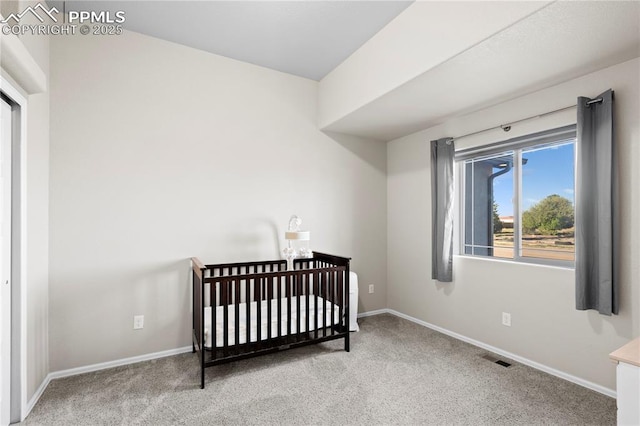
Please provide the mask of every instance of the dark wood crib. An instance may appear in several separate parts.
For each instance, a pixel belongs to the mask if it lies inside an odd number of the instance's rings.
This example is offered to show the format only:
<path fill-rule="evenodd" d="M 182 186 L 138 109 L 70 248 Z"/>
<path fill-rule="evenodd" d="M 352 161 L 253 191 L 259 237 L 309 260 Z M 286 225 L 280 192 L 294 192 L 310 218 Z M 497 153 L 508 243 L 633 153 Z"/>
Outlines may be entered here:
<path fill-rule="evenodd" d="M 277 351 L 337 339 L 344 338 L 345 351 L 349 352 L 349 278 L 350 258 L 336 256 L 314 252 L 314 258 L 294 259 L 294 270 L 287 270 L 286 260 L 210 265 L 205 265 L 196 258 L 192 258 L 193 292 L 193 352 L 199 352 L 201 389 L 205 386 L 205 367 Z"/>

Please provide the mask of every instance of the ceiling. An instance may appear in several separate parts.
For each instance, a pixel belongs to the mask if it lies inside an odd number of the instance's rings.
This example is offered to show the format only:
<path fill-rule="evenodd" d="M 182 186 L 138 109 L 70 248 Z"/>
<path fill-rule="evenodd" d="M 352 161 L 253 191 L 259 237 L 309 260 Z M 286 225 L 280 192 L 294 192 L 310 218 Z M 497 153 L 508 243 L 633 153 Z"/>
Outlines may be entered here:
<path fill-rule="evenodd" d="M 126 16 L 125 29 L 148 35 L 242 61 L 319 81 L 412 3 L 412 1 L 362 1 L 66 1 L 65 10 L 102 11 L 124 11 Z M 62 10 L 62 1 L 48 1 L 49 6 L 55 6 Z"/>
<path fill-rule="evenodd" d="M 553 1 L 463 50 L 453 50 L 440 62 L 384 93 L 376 93 L 365 102 L 322 126 L 323 130 L 387 141 L 442 123 L 449 119 L 486 108 L 640 56 L 640 1 Z M 420 50 L 414 51 L 408 46 L 393 46 L 394 37 L 403 32 L 415 36 L 416 29 L 406 28 L 402 20 L 416 18 L 417 2 L 409 13 L 392 22 L 413 1 L 327 1 L 309 0 L 287 1 L 234 1 L 200 0 L 169 1 L 67 0 L 65 10 L 104 11 L 126 11 L 126 21 L 123 25 L 126 29 L 242 61 L 319 81 L 347 59 L 376 34 L 379 43 L 388 44 L 395 56 L 379 58 L 362 66 L 359 74 L 349 75 L 340 87 L 352 88 L 354 80 L 368 83 L 376 73 L 390 72 L 378 61 L 392 62 L 393 66 L 402 66 L 401 56 L 434 55 L 433 48 L 443 45 L 443 40 L 419 40 Z M 431 20 L 452 21 L 451 32 L 464 31 L 454 25 L 463 17 L 444 19 L 443 7 L 438 2 L 426 2 Z M 461 13 L 472 19 L 483 19 L 478 12 L 471 1 Z M 48 4 L 62 9 L 62 1 L 49 0 Z"/>
<path fill-rule="evenodd" d="M 462 52 L 451 52 L 450 58 L 381 96 L 323 127 L 323 130 L 388 141 L 443 123 L 449 119 L 483 109 L 590 73 L 640 56 L 640 1 L 559 1 L 554 2 Z M 583 95 L 594 96 L 610 87 L 593 87 Z"/>

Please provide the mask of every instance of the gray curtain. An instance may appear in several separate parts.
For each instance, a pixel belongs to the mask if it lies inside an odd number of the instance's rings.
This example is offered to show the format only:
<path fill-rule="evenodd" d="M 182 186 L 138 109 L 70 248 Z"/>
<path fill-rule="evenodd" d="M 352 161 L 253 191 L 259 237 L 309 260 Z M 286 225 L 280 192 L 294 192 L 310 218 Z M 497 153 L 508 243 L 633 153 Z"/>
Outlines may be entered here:
<path fill-rule="evenodd" d="M 609 90 L 596 98 L 602 98 L 602 102 L 587 104 L 591 99 L 579 96 L 577 103 L 578 113 L 577 122 L 576 173 L 576 217 L 575 221 L 576 257 L 575 265 L 576 275 L 576 309 L 581 310 L 594 309 L 605 315 L 618 314 L 618 276 L 615 266 L 617 243 L 617 225 L 615 225 L 617 189 L 614 143 L 613 106 L 613 91 Z"/>
<path fill-rule="evenodd" d="M 453 229 L 454 153 L 454 143 L 452 137 L 431 141 L 431 175 L 432 197 L 432 278 L 442 282 L 452 282 Z"/>

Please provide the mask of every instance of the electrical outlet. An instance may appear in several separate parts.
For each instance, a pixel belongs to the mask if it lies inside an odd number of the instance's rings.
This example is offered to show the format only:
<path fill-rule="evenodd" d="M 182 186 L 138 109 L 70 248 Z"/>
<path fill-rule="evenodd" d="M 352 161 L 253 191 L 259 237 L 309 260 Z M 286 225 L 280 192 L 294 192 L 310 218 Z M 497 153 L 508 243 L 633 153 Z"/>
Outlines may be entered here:
<path fill-rule="evenodd" d="M 374 292 L 374 285 L 372 284 L 370 285 L 369 286 L 369 294 L 373 294 Z"/>
<path fill-rule="evenodd" d="M 134 315 L 134 320 L 133 329 L 143 329 L 144 325 L 144 315 L 136 315 L 135 317 Z"/>
<path fill-rule="evenodd" d="M 511 327 L 511 317 L 510 313 L 503 312 L 502 315 L 502 325 Z"/>

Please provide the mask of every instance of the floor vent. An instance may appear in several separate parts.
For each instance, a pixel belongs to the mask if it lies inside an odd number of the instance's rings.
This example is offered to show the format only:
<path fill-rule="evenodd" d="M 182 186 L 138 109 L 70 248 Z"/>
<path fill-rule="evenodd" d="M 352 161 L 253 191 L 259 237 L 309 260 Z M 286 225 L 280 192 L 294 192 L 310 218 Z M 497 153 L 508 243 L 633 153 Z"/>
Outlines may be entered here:
<path fill-rule="evenodd" d="M 498 358 L 490 354 L 486 354 L 482 356 L 482 358 L 489 361 L 493 363 L 495 363 L 504 367 L 510 367 L 512 363 L 509 363 Z"/>
<path fill-rule="evenodd" d="M 499 360 L 498 358 L 490 354 L 484 354 L 486 355 L 482 355 L 482 358 L 491 362 L 495 362 L 494 363 Z"/>

